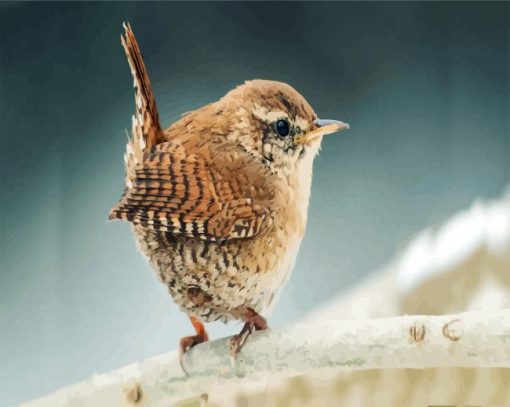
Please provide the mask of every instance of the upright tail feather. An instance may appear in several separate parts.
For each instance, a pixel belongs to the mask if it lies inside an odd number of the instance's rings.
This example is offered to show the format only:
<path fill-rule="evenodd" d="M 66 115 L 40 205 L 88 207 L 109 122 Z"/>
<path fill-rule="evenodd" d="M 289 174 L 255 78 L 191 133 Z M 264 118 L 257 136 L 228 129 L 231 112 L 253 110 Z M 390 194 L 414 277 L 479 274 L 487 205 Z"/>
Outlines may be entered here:
<path fill-rule="evenodd" d="M 163 132 L 160 125 L 159 116 L 154 95 L 141 52 L 133 32 L 129 24 L 124 23 L 123 25 L 125 32 L 121 37 L 121 42 L 126 54 L 134 81 L 135 95 L 135 112 L 132 123 L 132 138 L 128 143 L 125 158 L 127 174 L 126 179 L 127 186 L 130 186 L 136 164 L 142 161 L 143 154 L 143 150 L 165 141 Z"/>

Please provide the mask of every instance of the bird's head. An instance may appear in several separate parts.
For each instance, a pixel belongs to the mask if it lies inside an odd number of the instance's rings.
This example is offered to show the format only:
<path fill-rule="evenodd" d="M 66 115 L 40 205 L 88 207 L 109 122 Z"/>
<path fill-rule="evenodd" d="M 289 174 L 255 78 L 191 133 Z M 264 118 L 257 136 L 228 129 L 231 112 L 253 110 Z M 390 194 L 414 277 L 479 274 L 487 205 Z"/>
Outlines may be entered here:
<path fill-rule="evenodd" d="M 223 97 L 219 102 L 230 115 L 236 118 L 233 122 L 233 136 L 240 145 L 251 154 L 262 159 L 265 164 L 275 173 L 287 173 L 294 170 L 299 163 L 311 161 L 318 151 L 323 136 L 347 129 L 349 125 L 340 121 L 319 119 L 313 109 L 301 94 L 285 83 L 265 80 L 251 80 L 236 88 Z"/>

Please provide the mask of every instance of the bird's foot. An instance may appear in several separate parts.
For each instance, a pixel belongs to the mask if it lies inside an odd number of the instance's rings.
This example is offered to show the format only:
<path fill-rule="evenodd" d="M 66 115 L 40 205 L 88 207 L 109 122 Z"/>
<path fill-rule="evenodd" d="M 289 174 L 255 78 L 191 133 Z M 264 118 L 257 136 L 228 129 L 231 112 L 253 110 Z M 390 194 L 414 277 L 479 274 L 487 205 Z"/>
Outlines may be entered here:
<path fill-rule="evenodd" d="M 232 337 L 229 344 L 230 357 L 232 368 L 237 370 L 236 368 L 237 356 L 245 344 L 247 339 L 254 331 L 265 330 L 268 326 L 266 320 L 251 308 L 240 307 L 234 311 L 234 315 L 245 321 L 245 323 L 240 333 Z"/>
<path fill-rule="evenodd" d="M 232 368 L 236 367 L 237 356 L 240 351 L 244 345 L 248 337 L 254 330 L 253 324 L 246 322 L 243 327 L 240 333 L 234 336 L 230 339 L 229 346 L 230 356 Z"/>
<path fill-rule="evenodd" d="M 187 351 L 193 347 L 201 343 L 208 341 L 208 335 L 202 322 L 197 318 L 193 316 L 189 316 L 190 319 L 196 331 L 196 335 L 189 336 L 185 337 L 180 340 L 179 349 L 179 361 L 181 368 L 186 375 L 189 375 L 188 371 L 184 368 L 184 356 Z"/>

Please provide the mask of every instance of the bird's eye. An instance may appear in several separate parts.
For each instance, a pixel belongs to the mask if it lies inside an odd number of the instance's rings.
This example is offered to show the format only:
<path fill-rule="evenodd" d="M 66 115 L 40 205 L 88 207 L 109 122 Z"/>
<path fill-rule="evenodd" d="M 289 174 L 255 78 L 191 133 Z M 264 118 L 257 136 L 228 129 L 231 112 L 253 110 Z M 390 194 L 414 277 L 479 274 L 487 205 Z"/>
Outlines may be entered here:
<path fill-rule="evenodd" d="M 276 130 L 279 135 L 283 137 L 285 137 L 289 135 L 290 131 L 290 129 L 288 121 L 283 119 L 281 119 L 277 121 L 276 126 Z"/>

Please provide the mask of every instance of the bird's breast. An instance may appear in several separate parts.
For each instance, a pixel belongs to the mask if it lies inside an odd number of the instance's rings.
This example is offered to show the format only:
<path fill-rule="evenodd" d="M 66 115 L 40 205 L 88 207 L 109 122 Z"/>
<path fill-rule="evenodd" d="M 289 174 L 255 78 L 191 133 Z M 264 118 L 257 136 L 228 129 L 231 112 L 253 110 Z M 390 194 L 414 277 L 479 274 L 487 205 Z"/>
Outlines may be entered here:
<path fill-rule="evenodd" d="M 294 178 L 290 179 L 286 188 L 280 189 L 281 193 L 276 196 L 275 212 L 272 218 L 273 224 L 266 235 L 260 235 L 262 246 L 260 253 L 261 258 L 267 258 L 267 266 L 258 282 L 261 295 L 260 313 L 266 317 L 270 314 L 279 297 L 282 289 L 286 284 L 294 267 L 301 243 L 306 229 L 308 205 L 310 190 L 306 180 Z"/>

